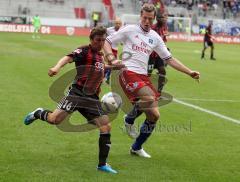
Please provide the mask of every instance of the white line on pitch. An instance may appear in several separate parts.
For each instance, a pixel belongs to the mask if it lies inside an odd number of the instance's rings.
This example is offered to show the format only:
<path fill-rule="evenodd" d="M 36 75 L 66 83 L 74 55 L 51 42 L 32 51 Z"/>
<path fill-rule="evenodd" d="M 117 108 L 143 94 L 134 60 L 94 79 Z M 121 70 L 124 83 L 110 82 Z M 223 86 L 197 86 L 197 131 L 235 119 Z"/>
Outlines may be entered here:
<path fill-rule="evenodd" d="M 174 102 L 187 106 L 193 108 L 197 110 L 199 110 L 203 112 L 206 112 L 207 113 L 223 119 L 230 121 L 234 123 L 240 124 L 240 120 L 239 120 L 226 116 L 213 111 L 211 111 L 207 109 L 202 108 L 198 106 L 188 103 L 187 103 L 183 101 L 181 101 L 177 99 L 173 99 Z"/>
<path fill-rule="evenodd" d="M 240 100 L 235 100 L 221 99 L 207 99 L 193 98 L 178 98 L 176 99 L 185 100 L 200 101 L 205 101 L 209 102 L 207 101 L 212 102 L 230 102 L 234 103 L 235 102 L 240 102 Z"/>

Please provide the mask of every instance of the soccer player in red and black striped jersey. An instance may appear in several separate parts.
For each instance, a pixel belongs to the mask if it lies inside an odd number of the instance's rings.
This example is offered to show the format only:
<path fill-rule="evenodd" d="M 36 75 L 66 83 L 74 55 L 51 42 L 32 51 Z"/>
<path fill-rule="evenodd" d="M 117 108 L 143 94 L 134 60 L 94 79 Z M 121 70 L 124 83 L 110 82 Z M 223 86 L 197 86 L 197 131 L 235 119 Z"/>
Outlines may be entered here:
<path fill-rule="evenodd" d="M 205 57 L 205 51 L 208 47 L 209 45 L 211 49 L 210 58 L 212 60 L 217 60 L 214 57 L 214 48 L 213 39 L 214 39 L 212 35 L 212 21 L 209 21 L 209 24 L 207 28 L 206 27 L 206 31 L 204 37 L 204 43 L 202 52 L 201 59 L 204 59 Z"/>
<path fill-rule="evenodd" d="M 104 76 L 104 70 L 106 66 L 104 64 L 102 50 L 105 41 L 106 35 L 106 28 L 101 26 L 92 29 L 90 36 L 90 44 L 85 46 L 80 47 L 75 50 L 71 53 L 61 58 L 55 66 L 49 69 L 48 75 L 51 77 L 59 73 L 61 68 L 68 63 L 74 62 L 77 70 L 77 74 L 69 90 L 67 95 L 62 99 L 57 108 L 53 112 L 42 108 L 39 108 L 32 112 L 27 115 L 24 122 L 27 125 L 31 124 L 35 120 L 39 119 L 55 125 L 60 124 L 67 116 L 75 111 L 77 111 L 83 115 L 91 124 L 94 124 L 99 127 L 100 132 L 99 143 L 99 158 L 98 169 L 102 171 L 113 173 L 118 173 L 113 169 L 106 163 L 109 152 L 111 143 L 110 138 L 110 132 L 111 128 L 110 124 L 109 119 L 105 112 L 102 108 L 99 99 L 100 86 L 103 80 Z M 117 69 L 123 67 L 120 65 L 113 66 L 108 66 Z"/>
<path fill-rule="evenodd" d="M 163 61 L 156 52 L 153 52 L 150 56 L 148 65 L 149 65 L 148 69 L 148 73 L 151 74 L 154 68 L 158 70 L 159 77 L 158 82 L 158 91 L 161 92 L 165 83 L 165 77 L 166 73 L 165 68 L 166 63 L 165 65 L 164 59 Z M 166 43 L 167 41 L 167 36 L 169 35 L 167 25 L 167 20 L 168 14 L 166 10 L 162 10 L 164 11 L 159 11 L 156 16 L 157 23 L 152 26 L 152 29 L 156 31 L 161 37 L 164 42 Z"/>

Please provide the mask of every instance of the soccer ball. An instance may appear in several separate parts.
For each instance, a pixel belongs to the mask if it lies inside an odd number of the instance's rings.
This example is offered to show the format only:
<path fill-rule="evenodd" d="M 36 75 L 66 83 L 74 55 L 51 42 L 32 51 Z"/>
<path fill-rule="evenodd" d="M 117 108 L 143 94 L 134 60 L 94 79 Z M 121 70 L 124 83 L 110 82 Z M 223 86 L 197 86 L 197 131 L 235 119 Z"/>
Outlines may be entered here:
<path fill-rule="evenodd" d="M 115 113 L 119 111 L 117 110 L 121 107 L 122 103 L 122 100 L 120 96 L 116 93 L 112 92 L 109 92 L 104 95 L 103 96 L 101 100 L 102 104 L 102 106 L 103 110 L 107 112 L 108 113 Z"/>

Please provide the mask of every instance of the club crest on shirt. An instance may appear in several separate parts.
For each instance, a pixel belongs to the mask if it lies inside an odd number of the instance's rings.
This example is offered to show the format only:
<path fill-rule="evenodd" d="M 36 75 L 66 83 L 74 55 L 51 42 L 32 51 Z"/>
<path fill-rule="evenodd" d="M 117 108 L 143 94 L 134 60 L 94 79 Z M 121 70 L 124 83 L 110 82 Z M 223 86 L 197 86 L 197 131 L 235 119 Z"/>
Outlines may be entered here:
<path fill-rule="evenodd" d="M 149 44 L 153 44 L 153 39 L 149 39 Z"/>
<path fill-rule="evenodd" d="M 80 54 L 82 51 L 82 49 L 78 49 L 74 50 L 75 53 Z"/>
<path fill-rule="evenodd" d="M 137 83 L 139 82 L 135 82 L 133 83 L 129 83 L 126 85 L 126 89 L 132 92 L 137 88 L 139 84 Z"/>

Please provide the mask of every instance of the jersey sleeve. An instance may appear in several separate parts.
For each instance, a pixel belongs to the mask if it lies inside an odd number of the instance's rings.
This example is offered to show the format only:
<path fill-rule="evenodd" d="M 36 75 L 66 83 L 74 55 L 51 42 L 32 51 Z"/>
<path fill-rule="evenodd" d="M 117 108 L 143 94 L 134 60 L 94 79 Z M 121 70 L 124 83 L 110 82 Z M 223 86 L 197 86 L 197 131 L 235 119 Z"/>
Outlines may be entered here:
<path fill-rule="evenodd" d="M 85 56 L 83 49 L 79 48 L 75 49 L 72 53 L 65 55 L 71 57 L 73 61 L 74 62 L 83 60 Z"/>
<path fill-rule="evenodd" d="M 130 31 L 130 30 L 129 26 L 125 26 L 127 27 L 124 27 L 119 30 L 115 33 L 111 35 L 106 38 L 106 42 L 107 40 L 111 45 L 114 44 L 124 43 L 128 34 Z"/>
<path fill-rule="evenodd" d="M 107 28 L 107 36 L 110 36 L 111 32 L 110 33 L 110 28 L 111 27 Z"/>
<path fill-rule="evenodd" d="M 166 61 L 172 57 L 171 53 L 169 52 L 164 42 L 160 36 L 158 34 L 157 39 L 158 42 L 157 45 L 154 49 L 154 50 L 160 57 L 162 59 L 165 61 Z"/>

